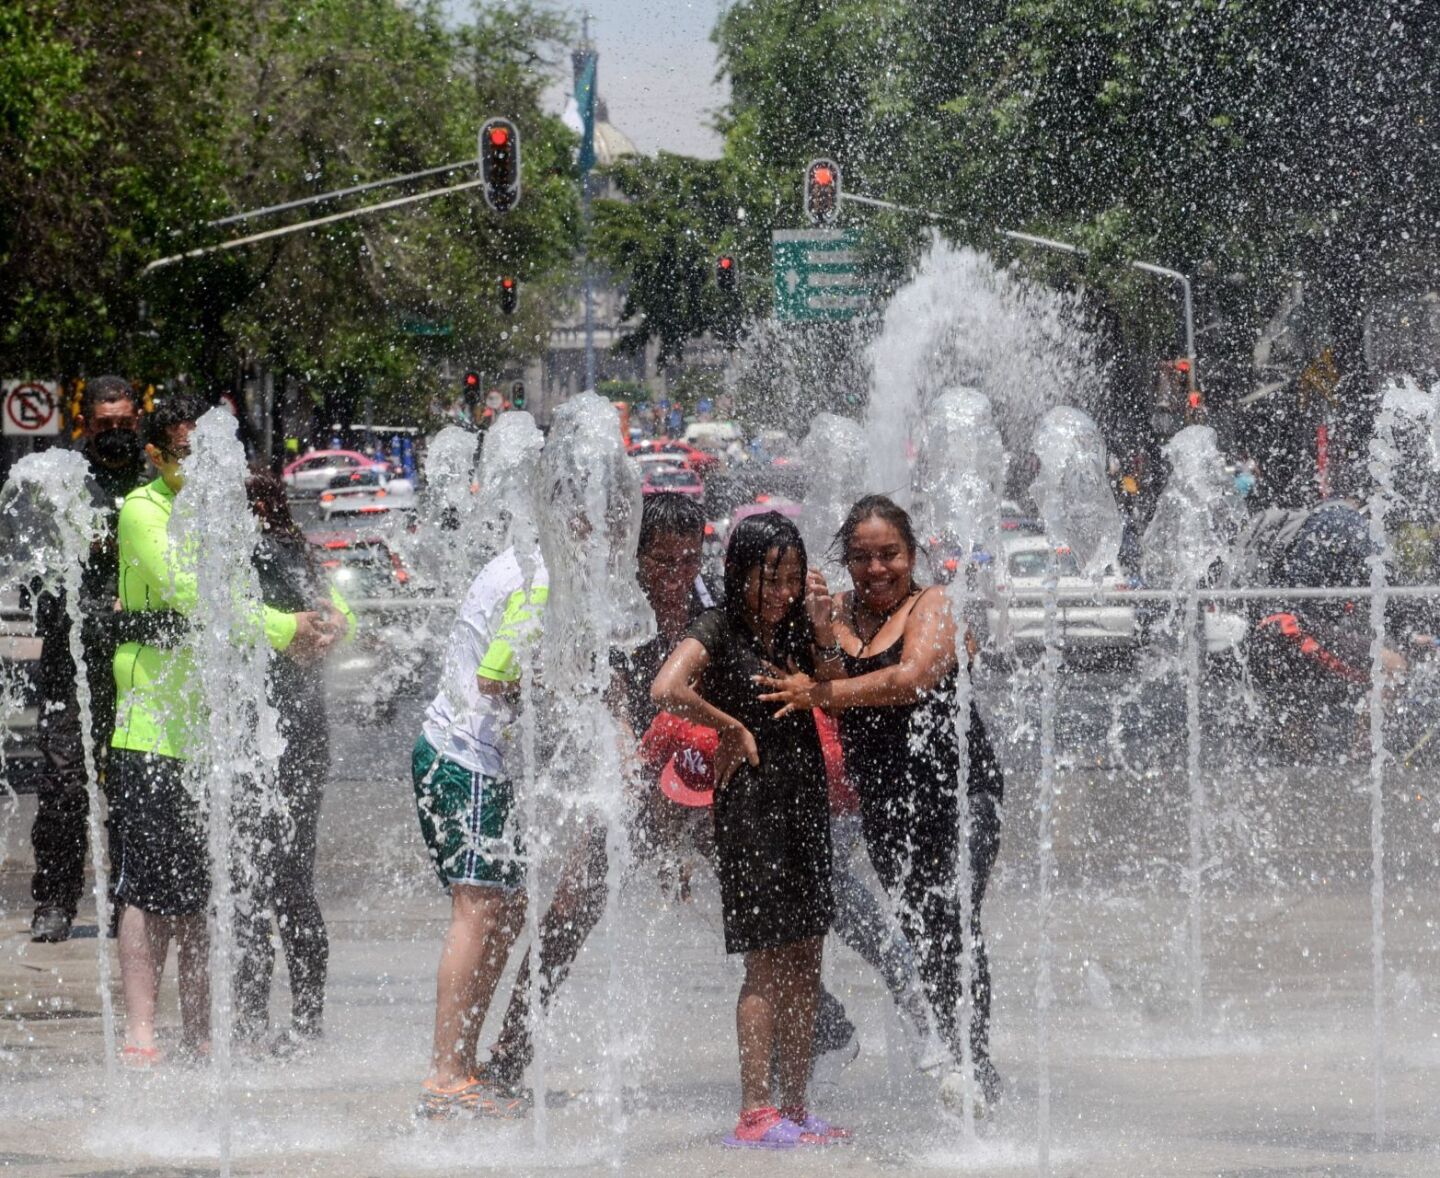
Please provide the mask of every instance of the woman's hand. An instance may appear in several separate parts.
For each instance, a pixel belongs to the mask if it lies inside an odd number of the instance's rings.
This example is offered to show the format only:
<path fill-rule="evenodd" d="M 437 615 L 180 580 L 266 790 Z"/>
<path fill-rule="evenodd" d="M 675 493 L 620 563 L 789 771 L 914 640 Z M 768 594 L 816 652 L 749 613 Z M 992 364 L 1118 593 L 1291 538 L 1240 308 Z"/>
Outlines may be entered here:
<path fill-rule="evenodd" d="M 740 723 L 721 730 L 715 761 L 715 780 L 717 789 L 722 789 L 733 776 L 742 762 L 747 762 L 753 767 L 758 767 L 760 763 L 758 748 L 752 733 Z"/>
<path fill-rule="evenodd" d="M 822 571 L 812 568 L 808 573 L 806 586 L 805 605 L 815 632 L 817 644 L 822 647 L 831 647 L 835 645 L 834 625 L 836 616 L 836 605 Z"/>
<path fill-rule="evenodd" d="M 819 684 L 810 676 L 802 672 L 783 673 L 778 671 L 755 676 L 754 681 L 763 689 L 759 697 L 760 701 L 784 704 L 773 718 L 779 719 L 794 711 L 810 710 L 817 706 L 816 694 Z"/>

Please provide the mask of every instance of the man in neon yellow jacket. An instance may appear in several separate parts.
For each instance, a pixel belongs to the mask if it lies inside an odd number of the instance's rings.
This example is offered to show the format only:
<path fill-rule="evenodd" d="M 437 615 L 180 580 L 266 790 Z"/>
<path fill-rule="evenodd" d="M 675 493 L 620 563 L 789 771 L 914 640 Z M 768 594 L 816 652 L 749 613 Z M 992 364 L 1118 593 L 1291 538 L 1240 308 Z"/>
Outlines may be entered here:
<path fill-rule="evenodd" d="M 119 930 L 119 953 L 127 1016 L 124 1060 L 138 1066 L 159 1061 L 153 1023 L 160 977 L 171 934 L 178 943 L 183 1042 L 190 1051 L 204 1051 L 209 1039 L 209 996 L 205 913 L 210 886 L 203 821 L 198 803 L 185 784 L 185 769 L 200 721 L 193 664 L 186 650 L 128 641 L 117 649 L 114 660 L 117 706 L 109 778 L 112 821 L 119 832 L 120 861 L 113 865 L 115 898 L 123 907 Z M 145 422 L 146 454 L 161 476 L 128 494 L 121 509 L 117 530 L 120 604 L 125 611 L 168 610 L 184 615 L 197 608 L 196 580 L 172 566 L 167 524 L 183 479 L 179 469 L 201 406 L 187 398 L 174 398 L 161 405 Z M 265 607 L 262 628 L 272 647 L 301 655 L 322 650 L 332 638 L 327 622 L 315 612 L 286 613 Z"/>

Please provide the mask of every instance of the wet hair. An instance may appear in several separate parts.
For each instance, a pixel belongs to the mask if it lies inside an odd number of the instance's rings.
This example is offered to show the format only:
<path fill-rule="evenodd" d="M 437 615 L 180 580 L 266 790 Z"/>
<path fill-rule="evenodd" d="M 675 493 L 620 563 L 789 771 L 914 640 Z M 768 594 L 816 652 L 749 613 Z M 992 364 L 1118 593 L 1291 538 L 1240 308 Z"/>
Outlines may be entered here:
<path fill-rule="evenodd" d="M 760 569 L 762 595 L 766 576 L 772 571 L 767 565 L 768 554 L 775 549 L 777 564 L 787 551 L 794 550 L 799 558 L 802 583 L 807 571 L 807 558 L 804 543 L 794 522 L 778 512 L 771 511 L 747 517 L 738 523 L 730 535 L 724 562 L 725 611 L 732 628 L 741 633 L 751 633 L 752 629 L 745 589 L 749 573 L 756 568 Z M 782 664 L 787 656 L 808 657 L 814 632 L 801 595 L 792 605 L 776 629 L 773 657 Z"/>
<path fill-rule="evenodd" d="M 891 525 L 896 529 L 912 558 L 918 555 L 918 545 L 910 515 L 886 495 L 873 494 L 863 497 L 854 504 L 834 538 L 831 553 L 843 563 L 847 558 L 850 546 L 859 525 L 872 518 L 877 518 Z"/>
<path fill-rule="evenodd" d="M 692 537 L 703 534 L 705 523 L 704 512 L 694 497 L 672 492 L 661 492 L 646 495 L 643 503 L 638 542 L 638 548 L 642 551 L 660 535 Z"/>
<path fill-rule="evenodd" d="M 81 396 L 81 413 L 88 421 L 92 416 L 97 405 L 114 403 L 127 400 L 138 405 L 137 395 L 128 381 L 118 375 L 103 375 L 86 380 Z"/>
<path fill-rule="evenodd" d="M 205 411 L 205 406 L 195 397 L 188 395 L 169 396 L 158 403 L 154 411 L 145 418 L 143 429 L 146 445 L 153 445 L 163 453 L 173 456 L 171 433 L 179 425 L 195 423 Z"/>
<path fill-rule="evenodd" d="M 303 532 L 293 517 L 284 484 L 274 473 L 263 469 L 252 469 L 246 479 L 245 488 L 250 508 L 268 533 L 288 539 L 303 539 Z"/>

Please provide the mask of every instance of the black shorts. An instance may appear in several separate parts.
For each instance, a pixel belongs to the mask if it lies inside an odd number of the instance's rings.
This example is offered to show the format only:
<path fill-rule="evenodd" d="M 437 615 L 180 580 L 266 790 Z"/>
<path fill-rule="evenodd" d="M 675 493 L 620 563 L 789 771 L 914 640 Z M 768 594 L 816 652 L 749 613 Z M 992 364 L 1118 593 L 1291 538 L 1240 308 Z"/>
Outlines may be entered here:
<path fill-rule="evenodd" d="M 119 836 L 120 862 L 112 866 L 115 876 L 112 889 L 117 900 L 152 914 L 167 916 L 187 915 L 202 910 L 209 899 L 210 883 L 206 834 L 198 803 L 185 786 L 186 762 L 179 759 L 123 749 L 111 749 L 107 782 L 111 819 Z"/>

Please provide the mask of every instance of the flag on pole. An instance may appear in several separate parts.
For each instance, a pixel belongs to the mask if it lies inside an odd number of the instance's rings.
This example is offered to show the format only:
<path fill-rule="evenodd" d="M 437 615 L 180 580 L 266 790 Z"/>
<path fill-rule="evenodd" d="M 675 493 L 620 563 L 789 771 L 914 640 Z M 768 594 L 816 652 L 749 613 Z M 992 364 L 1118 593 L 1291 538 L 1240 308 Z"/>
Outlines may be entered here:
<path fill-rule="evenodd" d="M 575 68 L 575 82 L 574 99 L 580 124 L 581 142 L 578 157 L 579 172 L 582 178 L 588 175 L 595 163 L 594 134 L 595 91 L 598 53 L 591 48 L 576 50 L 573 56 Z"/>

